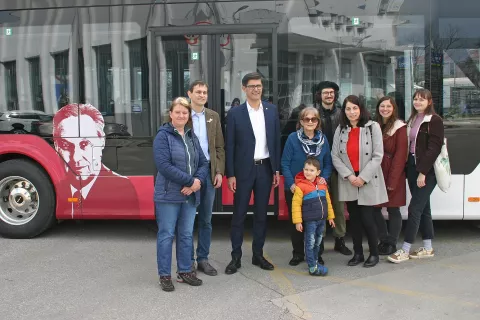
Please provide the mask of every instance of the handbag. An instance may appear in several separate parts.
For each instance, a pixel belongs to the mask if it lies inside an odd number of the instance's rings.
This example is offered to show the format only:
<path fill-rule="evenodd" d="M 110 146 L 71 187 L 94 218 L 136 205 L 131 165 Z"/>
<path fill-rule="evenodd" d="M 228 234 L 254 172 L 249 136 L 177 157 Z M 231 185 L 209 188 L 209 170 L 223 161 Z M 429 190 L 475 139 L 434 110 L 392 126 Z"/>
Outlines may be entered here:
<path fill-rule="evenodd" d="M 434 170 L 438 186 L 442 191 L 446 193 L 450 187 L 451 183 L 451 171 L 448 153 L 447 146 L 447 140 L 445 137 L 441 148 L 441 152 L 434 163 Z"/>

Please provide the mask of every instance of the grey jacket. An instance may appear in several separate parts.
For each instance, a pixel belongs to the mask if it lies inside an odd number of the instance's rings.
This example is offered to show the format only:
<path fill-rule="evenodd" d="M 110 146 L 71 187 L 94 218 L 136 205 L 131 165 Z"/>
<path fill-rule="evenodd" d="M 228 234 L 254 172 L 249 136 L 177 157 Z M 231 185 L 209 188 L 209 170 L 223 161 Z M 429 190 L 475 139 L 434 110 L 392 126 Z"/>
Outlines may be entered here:
<path fill-rule="evenodd" d="M 359 162 L 360 168 L 359 177 L 363 179 L 365 183 L 361 188 L 353 187 L 347 177 L 355 174 L 347 153 L 347 143 L 349 134 L 351 127 L 343 128 L 338 127 L 335 132 L 332 150 L 332 158 L 333 164 L 338 172 L 339 196 L 339 201 L 353 201 L 358 200 L 358 205 L 374 205 L 383 203 L 388 201 L 388 197 L 381 167 L 381 164 L 384 152 L 383 147 L 383 141 L 381 129 L 378 123 L 370 121 L 364 126 L 360 128 L 360 157 Z"/>

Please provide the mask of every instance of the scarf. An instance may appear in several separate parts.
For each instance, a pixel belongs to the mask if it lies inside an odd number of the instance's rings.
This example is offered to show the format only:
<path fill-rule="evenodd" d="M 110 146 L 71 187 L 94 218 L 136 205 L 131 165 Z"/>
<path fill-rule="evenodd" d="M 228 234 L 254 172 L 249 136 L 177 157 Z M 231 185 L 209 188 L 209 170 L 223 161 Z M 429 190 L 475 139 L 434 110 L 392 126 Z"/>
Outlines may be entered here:
<path fill-rule="evenodd" d="M 302 145 L 302 147 L 304 151 L 307 155 L 308 156 L 312 155 L 316 157 L 321 153 L 323 144 L 324 144 L 324 135 L 319 131 L 317 131 L 313 139 L 309 139 L 304 133 L 304 132 L 303 128 L 300 128 L 297 132 L 297 136 Z M 316 148 L 315 152 L 311 152 L 311 146 L 316 146 Z"/>

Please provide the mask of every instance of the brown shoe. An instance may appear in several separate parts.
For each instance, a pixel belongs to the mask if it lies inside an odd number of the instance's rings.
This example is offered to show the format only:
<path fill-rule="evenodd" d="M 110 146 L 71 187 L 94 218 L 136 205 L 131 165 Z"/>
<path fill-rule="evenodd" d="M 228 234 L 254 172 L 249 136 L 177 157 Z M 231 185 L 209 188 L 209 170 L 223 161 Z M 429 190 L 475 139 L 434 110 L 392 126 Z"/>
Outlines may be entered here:
<path fill-rule="evenodd" d="M 202 285 L 203 281 L 195 276 L 194 272 L 189 271 L 191 272 L 182 273 L 180 272 L 179 271 L 178 276 L 182 281 L 184 283 L 186 283 L 192 286 L 198 286 Z"/>
<path fill-rule="evenodd" d="M 171 279 L 171 276 L 160 276 L 159 279 L 159 283 L 160 285 L 162 290 L 168 292 L 174 291 L 175 288 Z"/>

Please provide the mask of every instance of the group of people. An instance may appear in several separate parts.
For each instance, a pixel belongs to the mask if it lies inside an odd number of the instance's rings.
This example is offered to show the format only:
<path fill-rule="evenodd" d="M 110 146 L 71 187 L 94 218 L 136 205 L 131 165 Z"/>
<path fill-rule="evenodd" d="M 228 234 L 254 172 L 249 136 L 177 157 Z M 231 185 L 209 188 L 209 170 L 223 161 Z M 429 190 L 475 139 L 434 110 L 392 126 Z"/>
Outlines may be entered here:
<path fill-rule="evenodd" d="M 196 286 L 202 285 L 202 280 L 197 277 L 197 270 L 211 276 L 217 275 L 217 271 L 208 261 L 212 233 L 211 217 L 216 188 L 221 187 L 224 173 L 228 179 L 228 187 L 234 194 L 234 208 L 230 232 L 232 249 L 231 260 L 226 267 L 225 274 L 235 274 L 241 266 L 244 223 L 252 192 L 254 196 L 253 221 L 252 264 L 266 270 L 274 270 L 274 265 L 265 258 L 263 252 L 267 228 L 267 209 L 271 190 L 280 184 L 280 170 L 285 178 L 285 197 L 292 219 L 291 240 L 294 254 L 289 263 L 293 267 L 306 260 L 309 274 L 315 276 L 327 275 L 328 270 L 322 258 L 327 219 L 334 232 L 335 242 L 334 250 L 346 255 L 353 255 L 345 244 L 346 226 L 344 212 L 345 204 L 349 213 L 354 256 L 348 262 L 349 267 L 362 263 L 366 267 L 374 267 L 379 261 L 379 255 L 387 255 L 390 262 L 399 263 L 412 258 L 433 257 L 433 226 L 429 199 L 436 185 L 436 181 L 433 165 L 443 145 L 443 120 L 434 111 L 431 93 L 425 89 L 417 90 L 414 95 L 411 116 L 406 123 L 399 119 L 397 105 L 392 97 L 384 97 L 379 100 L 373 120 L 360 97 L 350 95 L 338 106 L 339 86 L 333 82 L 324 81 L 315 86 L 314 105 L 299 107 L 296 131 L 289 135 L 281 156 L 279 115 L 276 106 L 261 99 L 263 88 L 261 73 L 249 73 L 242 78 L 242 89 L 246 96 L 246 102 L 228 112 L 224 142 L 219 114 L 204 107 L 208 97 L 208 85 L 202 81 L 194 81 L 187 92 L 191 102 L 181 96 L 173 101 L 169 111 L 170 121 L 160 128 L 154 141 L 154 156 L 157 169 L 154 198 L 158 228 L 157 241 L 157 260 L 160 286 L 165 291 L 174 291 L 171 275 L 172 245 L 176 237 L 177 281 Z M 406 180 L 412 196 L 408 209 L 408 218 L 403 245 L 397 251 L 397 245 L 402 225 L 400 207 L 406 204 Z M 411 253 L 411 247 L 420 228 L 424 245 Z M 198 209 L 198 239 L 195 259 L 193 235 L 194 223 Z M 363 232 L 368 239 L 369 255 L 365 260 L 362 245 Z M 388 228 L 382 213 L 383 207 L 387 208 L 389 219 Z"/>

